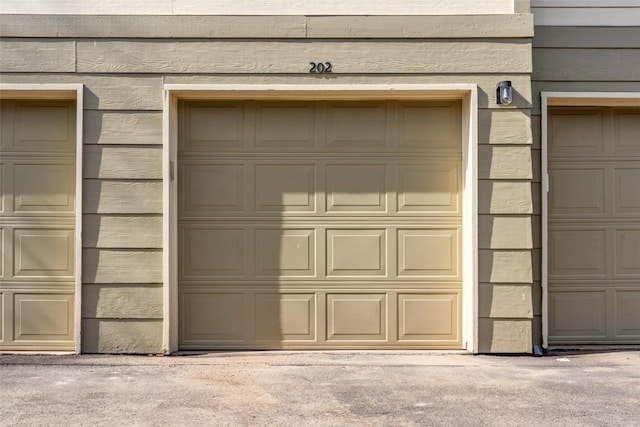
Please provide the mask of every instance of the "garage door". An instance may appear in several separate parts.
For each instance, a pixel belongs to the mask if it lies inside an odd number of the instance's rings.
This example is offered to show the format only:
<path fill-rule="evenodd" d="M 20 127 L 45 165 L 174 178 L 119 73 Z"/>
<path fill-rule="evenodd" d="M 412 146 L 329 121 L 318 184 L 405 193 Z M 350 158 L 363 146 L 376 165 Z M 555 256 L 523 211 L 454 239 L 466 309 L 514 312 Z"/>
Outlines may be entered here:
<path fill-rule="evenodd" d="M 592 108 L 566 109 L 550 109 L 548 135 L 550 184 L 548 249 L 549 253 L 549 344 L 586 343 L 640 343 L 640 110 L 620 108 Z"/>
<path fill-rule="evenodd" d="M 179 344 L 182 349 L 240 348 L 461 348 L 461 105 L 458 101 L 430 103 L 392 102 L 193 102 L 180 104 L 179 168 Z"/>
<path fill-rule="evenodd" d="M 73 350 L 74 287 L 75 250 L 74 246 L 75 194 L 75 105 L 69 102 L 43 102 L 2 100 L 1 107 L 0 180 L 0 248 L 2 263 L 0 267 L 0 350 Z"/>

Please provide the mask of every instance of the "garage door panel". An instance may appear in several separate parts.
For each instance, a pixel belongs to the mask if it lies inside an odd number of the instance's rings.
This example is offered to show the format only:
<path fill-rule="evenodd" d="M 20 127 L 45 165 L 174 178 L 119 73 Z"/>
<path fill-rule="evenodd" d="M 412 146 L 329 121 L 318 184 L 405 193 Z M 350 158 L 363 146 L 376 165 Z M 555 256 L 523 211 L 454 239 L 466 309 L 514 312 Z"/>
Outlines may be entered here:
<path fill-rule="evenodd" d="M 387 212 L 387 173 L 385 164 L 327 164 L 326 169 L 326 204 L 328 212 Z"/>
<path fill-rule="evenodd" d="M 197 151 L 211 151 L 241 149 L 244 145 L 245 111 L 243 104 L 239 103 L 226 103 L 228 104 L 205 106 L 197 104 L 185 107 L 188 111 L 183 129 L 185 134 L 179 149 L 184 152 Z"/>
<path fill-rule="evenodd" d="M 312 148 L 316 145 L 315 123 L 316 112 L 312 104 L 290 104 L 258 103 L 256 107 L 256 118 L 255 145 L 259 148 Z"/>
<path fill-rule="evenodd" d="M 414 228 L 410 229 L 397 229 L 398 253 L 398 277 L 407 276 L 411 277 L 420 276 L 435 278 L 461 279 L 460 274 L 459 244 L 460 236 L 458 229 L 422 229 Z"/>
<path fill-rule="evenodd" d="M 431 214 L 445 214 L 452 215 L 459 214 L 461 203 L 459 167 L 455 165 L 430 164 L 398 164 L 397 169 L 397 204 L 399 212 L 419 212 Z"/>
<path fill-rule="evenodd" d="M 246 193 L 245 167 L 241 164 L 225 164 L 185 162 L 179 165 L 181 169 L 180 184 L 180 213 L 181 217 L 201 215 L 214 215 L 218 213 L 241 212 L 245 211 L 246 205 Z"/>
<path fill-rule="evenodd" d="M 422 293 L 398 293 L 398 341 L 442 341 L 457 342 L 460 338 L 460 326 L 458 321 L 461 301 L 459 293 Z"/>
<path fill-rule="evenodd" d="M 73 294 L 17 293 L 13 294 L 15 319 L 14 330 L 14 340 L 18 343 L 22 341 L 73 341 Z"/>
<path fill-rule="evenodd" d="M 327 294 L 327 342 L 347 340 L 353 342 L 382 341 L 387 339 L 387 294 Z"/>
<path fill-rule="evenodd" d="M 327 107 L 326 147 L 340 149 L 370 149 L 374 148 L 383 149 L 387 146 L 386 137 L 387 111 L 384 105 L 380 103 L 343 103 L 335 104 L 331 103 Z"/>
<path fill-rule="evenodd" d="M 616 336 L 621 338 L 628 337 L 640 338 L 640 291 L 635 290 L 629 291 L 624 291 L 618 290 L 616 293 Z"/>
<path fill-rule="evenodd" d="M 640 168 L 614 168 L 615 189 L 614 198 L 615 202 L 614 207 L 615 214 L 623 215 L 625 214 L 638 216 L 640 213 Z M 637 137 L 640 139 L 640 132 Z"/>
<path fill-rule="evenodd" d="M 606 293 L 603 291 L 584 291 L 582 292 L 552 292 L 549 296 L 549 310 L 550 334 L 555 336 L 588 337 L 598 337 L 602 338 L 606 337 L 606 319 L 605 315 L 606 301 Z"/>
<path fill-rule="evenodd" d="M 58 151 L 75 152 L 75 128 L 73 107 L 67 103 L 62 104 L 53 102 L 37 103 L 18 103 L 15 113 L 15 130 L 13 143 L 9 142 L 7 148 L 13 151 Z"/>
<path fill-rule="evenodd" d="M 460 129 L 455 125 L 459 120 L 459 110 L 454 105 L 430 106 L 422 104 L 400 103 L 398 110 L 398 147 L 404 149 L 451 149 L 459 152 L 461 144 Z"/>
<path fill-rule="evenodd" d="M 640 229 L 617 229 L 615 232 L 616 247 L 615 256 L 615 273 L 617 277 L 633 277 L 640 278 Z"/>
<path fill-rule="evenodd" d="M 256 229 L 255 234 L 255 268 L 256 276 L 271 277 L 288 276 L 315 277 L 316 273 L 315 264 L 315 229 Z"/>
<path fill-rule="evenodd" d="M 317 299 L 315 293 L 258 293 L 255 297 L 255 319 L 256 341 L 263 341 L 272 343 L 291 342 L 316 342 L 316 321 Z"/>
<path fill-rule="evenodd" d="M 629 154 L 637 156 L 640 149 L 640 138 L 637 136 L 640 135 L 640 110 L 634 109 L 625 109 L 614 111 L 614 145 L 616 154 Z"/>
<path fill-rule="evenodd" d="M 245 240 L 246 230 L 242 228 L 222 228 L 189 226 L 182 229 L 182 235 L 180 251 L 181 257 L 181 267 L 180 276 L 184 278 L 228 277 L 232 276 L 243 277 L 246 269 L 245 254 L 247 245 Z"/>
<path fill-rule="evenodd" d="M 43 214 L 58 212 L 65 212 L 70 213 L 74 211 L 75 205 L 74 189 L 75 183 L 75 167 L 71 165 L 58 165 L 35 163 L 26 163 L 18 162 L 13 165 L 14 176 L 12 182 L 14 187 L 8 190 L 13 194 L 14 212 L 37 212 Z"/>
<path fill-rule="evenodd" d="M 551 232 L 549 238 L 549 253 L 550 259 L 549 276 L 579 276 L 602 277 L 606 276 L 606 233 L 604 229 L 596 229 L 594 230 L 559 230 Z"/>
<path fill-rule="evenodd" d="M 387 268 L 386 243 L 386 229 L 328 229 L 326 233 L 327 263 L 327 276 L 386 276 Z"/>
<path fill-rule="evenodd" d="M 43 278 L 52 277 L 72 279 L 74 272 L 74 231 L 70 229 L 14 229 L 14 254 L 13 277 L 18 278 Z"/>
<path fill-rule="evenodd" d="M 182 332 L 183 342 L 214 341 L 220 341 L 227 342 L 232 341 L 241 342 L 245 340 L 244 323 L 245 317 L 245 295 L 241 293 L 221 293 L 190 291 L 181 293 L 182 315 L 180 321 Z"/>
<path fill-rule="evenodd" d="M 553 166 L 549 173 L 550 185 L 553 189 L 549 198 L 549 209 L 556 214 L 587 215 L 605 214 L 605 168 L 563 168 L 559 166 Z"/>
<path fill-rule="evenodd" d="M 550 132 L 548 140 L 550 155 L 570 155 L 573 153 L 577 153 L 582 156 L 597 155 L 603 154 L 605 150 L 604 145 L 604 125 L 603 120 L 604 114 L 601 109 L 567 109 L 563 111 L 558 111 L 551 116 L 549 126 Z"/>
<path fill-rule="evenodd" d="M 316 187 L 315 166 L 311 164 L 256 164 L 255 169 L 255 212 L 271 211 L 315 212 Z"/>

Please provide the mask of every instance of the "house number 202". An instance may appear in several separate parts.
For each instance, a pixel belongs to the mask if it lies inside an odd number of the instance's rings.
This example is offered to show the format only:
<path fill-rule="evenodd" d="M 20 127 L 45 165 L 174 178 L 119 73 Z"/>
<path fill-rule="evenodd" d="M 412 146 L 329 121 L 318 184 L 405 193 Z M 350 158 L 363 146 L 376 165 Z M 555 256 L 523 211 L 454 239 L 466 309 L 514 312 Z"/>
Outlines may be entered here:
<path fill-rule="evenodd" d="M 331 73 L 332 71 L 332 66 L 331 62 L 318 63 L 314 62 L 309 62 L 310 66 L 311 66 L 309 70 L 310 73 Z"/>

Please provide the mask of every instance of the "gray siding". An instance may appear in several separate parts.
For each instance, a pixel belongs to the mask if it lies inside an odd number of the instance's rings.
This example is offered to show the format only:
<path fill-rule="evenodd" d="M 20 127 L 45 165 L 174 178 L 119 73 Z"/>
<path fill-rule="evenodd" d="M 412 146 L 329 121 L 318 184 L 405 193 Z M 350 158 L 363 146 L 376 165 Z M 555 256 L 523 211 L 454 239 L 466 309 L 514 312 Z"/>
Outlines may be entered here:
<path fill-rule="evenodd" d="M 330 84 L 335 83 L 476 83 L 479 88 L 479 109 L 480 339 L 480 352 L 531 352 L 532 320 L 537 292 L 531 288 L 535 275 L 532 227 L 540 217 L 531 218 L 539 205 L 532 196 L 539 190 L 532 182 L 535 157 L 531 155 L 532 137 L 531 42 L 533 23 L 526 0 L 517 2 L 522 14 L 486 16 L 363 16 L 321 17 L 289 16 L 270 17 L 194 16 L 56 16 L 24 15 L 0 16 L 0 70 L 3 83 L 84 83 L 84 199 L 82 349 L 86 352 L 119 352 L 154 353 L 162 351 L 162 198 L 161 161 L 163 84 L 180 83 Z M 514 103 L 506 108 L 495 104 L 495 83 L 507 79 L 514 82 Z M 321 76 L 308 74 L 308 62 L 332 60 L 335 73 Z"/>
<path fill-rule="evenodd" d="M 534 192 L 534 203 L 539 207 L 541 195 L 540 191 L 541 135 L 541 113 L 540 92 L 545 91 L 576 92 L 640 92 L 640 27 L 574 27 L 536 26 L 533 44 L 533 74 L 532 78 L 533 100 L 532 118 L 534 142 L 532 153 L 534 168 L 534 185 L 538 190 Z M 534 343 L 538 345 L 541 341 L 541 305 L 540 270 L 536 266 L 534 279 Z M 536 209 L 534 217 L 534 263 L 538 267 L 541 263 L 541 246 L 540 211 Z"/>

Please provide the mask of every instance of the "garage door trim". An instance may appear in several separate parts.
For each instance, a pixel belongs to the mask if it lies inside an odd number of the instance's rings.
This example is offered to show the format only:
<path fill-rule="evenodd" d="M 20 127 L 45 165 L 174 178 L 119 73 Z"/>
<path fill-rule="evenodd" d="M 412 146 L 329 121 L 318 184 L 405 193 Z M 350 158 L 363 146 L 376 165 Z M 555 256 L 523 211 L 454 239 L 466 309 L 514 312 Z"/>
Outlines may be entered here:
<path fill-rule="evenodd" d="M 478 274 L 477 188 L 478 90 L 476 84 L 357 84 L 253 85 L 249 84 L 209 85 L 169 84 L 164 86 L 163 99 L 163 245 L 163 349 L 168 354 L 178 350 L 178 242 L 177 234 L 178 206 L 177 165 L 178 131 L 178 100 L 185 100 L 330 100 L 450 100 L 459 99 L 462 103 L 462 118 L 463 216 L 462 317 L 462 338 L 463 348 L 476 354 L 478 350 L 477 292 Z"/>
<path fill-rule="evenodd" d="M 74 251 L 75 267 L 74 312 L 74 354 L 81 354 L 81 338 L 82 264 L 82 207 L 83 133 L 83 84 L 0 84 L 0 99 L 37 100 L 75 100 L 76 141 L 75 182 L 75 224 L 74 241 L 75 247 Z"/>
<path fill-rule="evenodd" d="M 541 188 L 542 214 L 542 255 L 541 270 L 542 286 L 542 330 L 543 348 L 548 348 L 549 332 L 549 297 L 548 280 L 549 268 L 548 255 L 549 251 L 548 238 L 548 204 L 549 182 L 548 159 L 548 131 L 549 107 L 640 107 L 640 93 L 636 92 L 543 92 L 541 94 L 541 162 L 542 184 Z"/>

